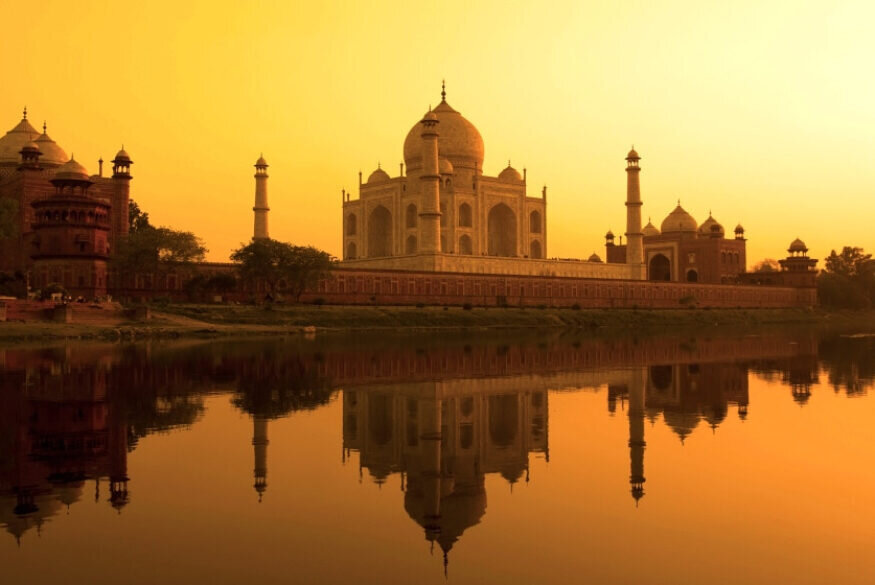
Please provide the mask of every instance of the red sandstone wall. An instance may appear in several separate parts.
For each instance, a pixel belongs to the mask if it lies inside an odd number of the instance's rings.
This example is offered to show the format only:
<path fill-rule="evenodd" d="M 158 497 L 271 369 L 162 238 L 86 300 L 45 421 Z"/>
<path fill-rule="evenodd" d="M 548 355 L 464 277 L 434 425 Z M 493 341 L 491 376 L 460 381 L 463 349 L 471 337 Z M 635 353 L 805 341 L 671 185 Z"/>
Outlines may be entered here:
<path fill-rule="evenodd" d="M 809 307 L 816 304 L 816 290 L 809 288 L 796 288 L 586 279 L 551 277 L 519 277 L 488 275 L 337 269 L 332 278 L 322 282 L 316 291 L 306 293 L 302 299 L 306 302 L 320 298 L 331 304 L 377 304 L 396 305 L 415 304 L 497 306 L 541 306 L 569 307 L 576 304 L 583 308 L 673 308 L 696 307 L 731 308 L 737 307 L 756 308 Z"/>

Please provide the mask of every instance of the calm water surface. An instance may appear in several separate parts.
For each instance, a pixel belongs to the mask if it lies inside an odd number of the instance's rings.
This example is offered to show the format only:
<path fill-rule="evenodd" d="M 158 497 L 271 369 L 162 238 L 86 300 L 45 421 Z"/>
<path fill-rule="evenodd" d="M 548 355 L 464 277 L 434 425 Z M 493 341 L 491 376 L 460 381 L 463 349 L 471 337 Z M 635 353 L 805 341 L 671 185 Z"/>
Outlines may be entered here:
<path fill-rule="evenodd" d="M 875 405 L 875 337 L 785 333 L 759 336 L 597 340 L 571 334 L 515 339 L 452 336 L 440 339 L 376 338 L 167 343 L 0 350 L 0 583 L 11 583 L 611 583 L 875 583 Z"/>

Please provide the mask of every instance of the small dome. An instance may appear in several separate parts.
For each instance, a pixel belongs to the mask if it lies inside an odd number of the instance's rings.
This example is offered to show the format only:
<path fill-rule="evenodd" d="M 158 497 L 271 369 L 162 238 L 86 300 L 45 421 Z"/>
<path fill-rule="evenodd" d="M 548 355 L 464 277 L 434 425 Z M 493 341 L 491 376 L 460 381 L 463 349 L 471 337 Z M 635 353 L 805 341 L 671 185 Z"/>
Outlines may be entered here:
<path fill-rule="evenodd" d="M 439 170 L 440 174 L 445 175 L 452 175 L 454 172 L 454 168 L 451 162 L 445 158 L 441 157 L 439 160 Z"/>
<path fill-rule="evenodd" d="M 610 230 L 605 234 L 605 238 L 608 239 L 612 239 L 615 237 L 612 231 Z"/>
<path fill-rule="evenodd" d="M 114 161 L 125 161 L 130 162 L 131 158 L 124 148 L 120 149 L 115 156 Z"/>
<path fill-rule="evenodd" d="M 699 226 L 698 230 L 699 234 L 705 237 L 710 237 L 717 234 L 722 238 L 725 232 L 723 226 L 718 222 L 709 213 L 709 217 Z"/>
<path fill-rule="evenodd" d="M 508 165 L 498 176 L 498 180 L 506 182 L 522 182 L 522 177 L 518 171 L 511 166 L 509 161 Z"/>
<path fill-rule="evenodd" d="M 643 228 L 642 232 L 645 237 L 657 236 L 660 235 L 660 230 L 654 226 L 650 220 L 648 220 L 648 224 Z"/>
<path fill-rule="evenodd" d="M 640 158 L 637 152 L 633 147 L 628 153 L 626 159 L 627 160 L 639 160 Z"/>
<path fill-rule="evenodd" d="M 377 169 L 370 174 L 367 180 L 367 184 L 383 182 L 390 180 L 390 177 L 385 171 L 378 167 Z"/>
<path fill-rule="evenodd" d="M 735 226 L 734 233 L 739 234 L 743 234 L 745 230 L 744 230 L 743 226 L 739 223 L 736 227 Z"/>
<path fill-rule="evenodd" d="M 788 252 L 807 252 L 808 249 L 805 243 L 801 239 L 797 238 L 789 245 Z"/>
<path fill-rule="evenodd" d="M 90 176 L 85 167 L 76 161 L 71 156 L 70 160 L 57 169 L 52 180 L 75 181 L 90 181 Z"/>
<path fill-rule="evenodd" d="M 33 141 L 26 143 L 22 148 L 22 152 L 40 152 L 39 146 Z"/>
<path fill-rule="evenodd" d="M 44 125 L 44 132 L 35 140 L 42 154 L 40 161 L 42 163 L 50 163 L 60 165 L 64 164 L 68 159 L 66 152 L 54 141 L 46 133 Z"/>
<path fill-rule="evenodd" d="M 662 234 L 675 233 L 696 232 L 698 225 L 694 218 L 679 205 L 663 220 L 661 227 Z"/>
<path fill-rule="evenodd" d="M 256 166 L 268 166 L 268 165 L 262 154 L 256 162 Z"/>
<path fill-rule="evenodd" d="M 602 259 L 595 253 L 594 253 L 588 258 L 588 262 L 594 262 L 598 263 L 602 262 Z"/>

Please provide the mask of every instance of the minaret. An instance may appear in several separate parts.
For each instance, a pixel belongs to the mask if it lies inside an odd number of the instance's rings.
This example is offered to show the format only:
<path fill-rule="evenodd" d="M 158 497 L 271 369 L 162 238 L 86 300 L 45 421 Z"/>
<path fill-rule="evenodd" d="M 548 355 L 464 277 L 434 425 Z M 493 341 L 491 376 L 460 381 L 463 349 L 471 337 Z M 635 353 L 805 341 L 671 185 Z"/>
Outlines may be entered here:
<path fill-rule="evenodd" d="M 422 147 L 421 202 L 419 215 L 420 223 L 419 250 L 423 253 L 433 253 L 440 252 L 440 208 L 439 193 L 440 181 L 438 157 L 438 121 L 436 115 L 430 110 L 421 122 L 422 126 Z"/>
<path fill-rule="evenodd" d="M 116 239 L 127 235 L 129 230 L 129 212 L 130 182 L 132 178 L 130 171 L 130 166 L 133 162 L 123 146 L 112 161 L 113 165 L 112 182 L 113 186 L 111 215 L 112 219 L 111 232 L 112 238 L 111 245 L 116 245 Z"/>
<path fill-rule="evenodd" d="M 254 228 L 253 239 L 265 239 L 269 238 L 268 222 L 268 215 L 269 209 L 267 195 L 267 180 L 269 175 L 267 173 L 268 165 L 262 154 L 255 164 L 256 172 L 254 176 L 256 183 L 254 213 Z"/>
<path fill-rule="evenodd" d="M 637 504 L 644 495 L 644 454 L 646 443 L 644 439 L 645 403 L 645 374 L 643 370 L 635 369 L 631 371 L 629 389 L 629 408 L 628 412 L 629 422 L 630 476 L 631 493 Z"/>
<path fill-rule="evenodd" d="M 262 500 L 263 494 L 267 486 L 266 478 L 267 472 L 267 466 L 268 424 L 268 419 L 264 417 L 254 416 L 253 419 L 254 427 L 252 443 L 254 447 L 254 478 L 255 482 L 253 486 L 258 494 L 258 498 L 259 504 Z"/>
<path fill-rule="evenodd" d="M 640 157 L 633 147 L 626 156 L 627 165 L 626 169 L 627 175 L 627 226 L 626 231 L 627 245 L 626 264 L 643 265 L 643 237 L 641 219 L 641 205 L 639 177 L 640 170 L 639 163 Z"/>

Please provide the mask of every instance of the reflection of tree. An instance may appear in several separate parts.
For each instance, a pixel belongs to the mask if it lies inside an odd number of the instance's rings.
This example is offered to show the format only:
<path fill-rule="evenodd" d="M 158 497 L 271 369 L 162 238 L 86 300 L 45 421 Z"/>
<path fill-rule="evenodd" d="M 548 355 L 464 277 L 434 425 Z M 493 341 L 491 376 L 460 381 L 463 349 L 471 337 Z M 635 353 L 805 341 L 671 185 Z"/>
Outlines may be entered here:
<path fill-rule="evenodd" d="M 875 380 L 875 337 L 847 336 L 841 336 L 822 340 L 819 347 L 819 356 L 822 366 L 827 372 L 829 381 L 836 392 L 843 390 L 849 395 L 865 394 L 868 388 Z"/>
<path fill-rule="evenodd" d="M 200 418 L 205 410 L 202 396 L 189 394 L 157 396 L 153 393 L 135 393 L 121 397 L 123 404 L 123 415 L 128 424 L 128 434 L 129 448 L 133 450 L 139 439 L 153 433 L 170 431 L 177 428 L 190 426 Z"/>
<path fill-rule="evenodd" d="M 332 391 L 327 379 L 318 372 L 317 361 L 304 362 L 299 355 L 288 356 L 268 354 L 242 363 L 238 378 L 237 390 L 231 402 L 237 407 L 251 415 L 268 418 L 277 418 L 298 410 L 311 410 L 328 403 Z"/>

